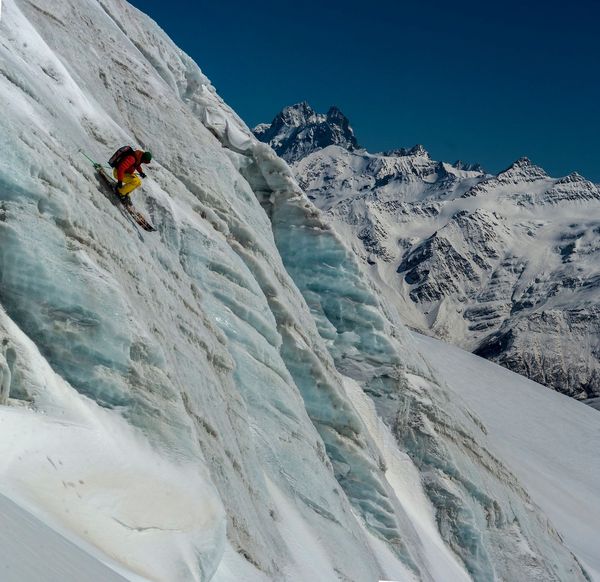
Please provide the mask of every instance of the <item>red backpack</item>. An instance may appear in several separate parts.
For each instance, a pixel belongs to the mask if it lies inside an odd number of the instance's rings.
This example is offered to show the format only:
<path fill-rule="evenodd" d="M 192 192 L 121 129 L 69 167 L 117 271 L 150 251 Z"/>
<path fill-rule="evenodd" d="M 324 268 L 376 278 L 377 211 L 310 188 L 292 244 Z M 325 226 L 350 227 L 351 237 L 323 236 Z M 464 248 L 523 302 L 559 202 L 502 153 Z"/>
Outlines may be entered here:
<path fill-rule="evenodd" d="M 118 166 L 119 164 L 126 156 L 134 154 L 134 149 L 130 146 L 123 146 L 116 151 L 111 157 L 108 161 L 109 165 L 114 168 Z"/>

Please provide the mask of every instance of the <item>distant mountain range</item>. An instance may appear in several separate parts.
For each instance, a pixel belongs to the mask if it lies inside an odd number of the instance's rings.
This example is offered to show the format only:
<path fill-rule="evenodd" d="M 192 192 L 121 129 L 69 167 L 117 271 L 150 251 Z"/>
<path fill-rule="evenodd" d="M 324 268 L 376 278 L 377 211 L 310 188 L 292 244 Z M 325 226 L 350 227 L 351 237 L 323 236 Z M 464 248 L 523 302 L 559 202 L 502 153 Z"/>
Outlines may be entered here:
<path fill-rule="evenodd" d="M 316 113 L 306 102 L 284 108 L 270 124 L 261 124 L 253 131 L 291 165 L 301 186 L 351 245 L 389 298 L 398 303 L 408 325 L 456 344 L 556 390 L 583 400 L 600 396 L 600 187 L 576 173 L 554 179 L 524 156 L 497 175 L 487 173 L 477 164 L 437 162 L 421 145 L 373 154 L 360 147 L 347 118 L 334 106 L 325 114 Z"/>

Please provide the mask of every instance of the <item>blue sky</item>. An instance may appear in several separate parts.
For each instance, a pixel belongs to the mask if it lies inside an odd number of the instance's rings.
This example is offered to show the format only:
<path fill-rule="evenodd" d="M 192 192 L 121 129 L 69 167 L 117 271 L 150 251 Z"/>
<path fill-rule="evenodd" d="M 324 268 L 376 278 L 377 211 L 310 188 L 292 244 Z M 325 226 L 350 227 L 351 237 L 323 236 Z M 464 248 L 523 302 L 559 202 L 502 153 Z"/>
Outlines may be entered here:
<path fill-rule="evenodd" d="M 600 183 L 600 3 L 589 0 L 500 2 L 420 0 L 402 1 L 308 1 L 297 3 L 266 0 L 255 2 L 237 1 L 134 0 L 130 2 L 153 17 L 183 50 L 195 59 L 223 97 L 250 126 L 272 119 L 283 106 L 305 100 L 322 112 L 334 103 L 348 116 L 361 144 L 373 152 L 422 142 L 435 159 L 481 162 L 489 171 L 499 171 L 524 154 L 556 176 L 575 170 Z"/>

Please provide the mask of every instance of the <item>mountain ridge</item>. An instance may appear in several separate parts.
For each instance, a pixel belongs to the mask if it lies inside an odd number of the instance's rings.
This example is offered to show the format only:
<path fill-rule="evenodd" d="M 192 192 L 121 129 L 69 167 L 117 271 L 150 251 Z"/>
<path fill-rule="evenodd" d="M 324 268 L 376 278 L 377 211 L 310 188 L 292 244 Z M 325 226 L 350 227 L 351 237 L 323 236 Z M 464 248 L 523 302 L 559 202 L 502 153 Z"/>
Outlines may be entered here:
<path fill-rule="evenodd" d="M 303 132 L 298 129 L 283 146 L 295 149 L 290 162 L 298 180 L 313 202 L 322 209 L 376 277 L 399 294 L 398 303 L 409 325 L 487 357 L 535 380 L 582 400 L 600 395 L 600 355 L 598 319 L 600 300 L 599 271 L 600 257 L 595 233 L 600 232 L 600 223 L 594 219 L 600 209 L 600 187 L 576 173 L 556 179 L 523 155 L 497 174 L 487 174 L 479 164 L 435 162 L 421 145 L 372 154 L 367 151 L 345 148 L 343 144 L 323 141 L 318 148 L 304 148 L 298 144 Z"/>

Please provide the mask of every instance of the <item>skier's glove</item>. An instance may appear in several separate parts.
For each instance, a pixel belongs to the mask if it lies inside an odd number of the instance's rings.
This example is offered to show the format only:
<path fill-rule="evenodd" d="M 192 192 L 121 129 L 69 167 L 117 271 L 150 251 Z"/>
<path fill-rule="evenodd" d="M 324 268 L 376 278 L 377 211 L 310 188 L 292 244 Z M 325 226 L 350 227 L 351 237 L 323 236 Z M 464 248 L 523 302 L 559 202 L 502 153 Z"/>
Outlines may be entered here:
<path fill-rule="evenodd" d="M 122 181 L 118 181 L 117 186 L 118 189 L 121 189 L 123 187 L 123 183 Z"/>
<path fill-rule="evenodd" d="M 139 172 L 139 174 L 142 178 L 146 178 L 146 174 L 143 172 Z"/>

